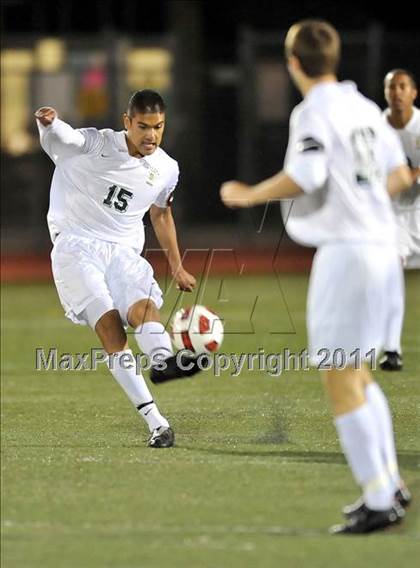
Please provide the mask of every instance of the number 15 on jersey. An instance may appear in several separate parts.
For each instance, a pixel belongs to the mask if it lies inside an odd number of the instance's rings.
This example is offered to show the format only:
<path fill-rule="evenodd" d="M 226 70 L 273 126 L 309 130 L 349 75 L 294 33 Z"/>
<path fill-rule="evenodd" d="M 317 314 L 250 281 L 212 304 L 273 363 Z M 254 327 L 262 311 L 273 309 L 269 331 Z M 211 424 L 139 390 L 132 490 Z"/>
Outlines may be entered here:
<path fill-rule="evenodd" d="M 127 210 L 129 203 L 127 202 L 133 198 L 133 193 L 123 188 L 114 185 L 109 187 L 107 196 L 103 202 L 107 207 L 114 208 L 119 212 L 123 213 Z"/>

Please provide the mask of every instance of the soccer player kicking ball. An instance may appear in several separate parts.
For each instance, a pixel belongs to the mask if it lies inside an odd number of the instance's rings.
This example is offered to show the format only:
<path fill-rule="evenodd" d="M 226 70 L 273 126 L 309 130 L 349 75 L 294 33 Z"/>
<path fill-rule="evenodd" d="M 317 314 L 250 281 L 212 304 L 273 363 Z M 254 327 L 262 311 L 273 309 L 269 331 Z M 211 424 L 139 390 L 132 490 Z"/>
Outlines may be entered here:
<path fill-rule="evenodd" d="M 228 207 L 248 207 L 283 198 L 295 198 L 287 224 L 290 235 L 301 243 L 318 248 L 311 272 L 307 311 L 307 322 L 311 360 L 321 371 L 334 414 L 340 442 L 355 479 L 362 489 L 362 499 L 342 510 L 348 522 L 331 528 L 333 534 L 365 533 L 386 528 L 399 522 L 411 498 L 399 475 L 390 413 L 385 396 L 373 379 L 365 360 L 383 344 L 389 313 L 390 298 L 402 292 L 402 274 L 395 244 L 395 222 L 389 197 L 411 185 L 411 178 L 400 143 L 391 128 L 384 122 L 376 105 L 359 94 L 352 83 L 338 83 L 335 75 L 340 53 L 340 39 L 335 29 L 324 21 L 309 20 L 294 24 L 286 35 L 285 49 L 289 74 L 304 98 L 291 114 L 289 142 L 284 171 L 252 187 L 233 180 L 222 185 L 221 198 Z M 336 355 L 345 353 L 345 368 L 339 369 Z M 325 359 L 321 368 L 320 354 Z"/>
<path fill-rule="evenodd" d="M 386 74 L 384 81 L 384 92 L 388 107 L 383 114 L 384 118 L 395 130 L 401 142 L 411 168 L 412 184 L 411 188 L 407 191 L 393 199 L 393 206 L 397 221 L 397 246 L 400 258 L 405 269 L 411 269 L 420 268 L 420 110 L 413 105 L 417 95 L 417 90 L 415 78 L 410 71 L 403 69 L 394 69 Z M 398 303 L 394 305 L 393 316 L 389 323 L 389 335 L 384 346 L 385 353 L 379 362 L 381 369 L 388 371 L 400 371 L 403 366 L 401 344 L 401 338 L 404 315 L 404 296 L 400 296 Z"/>
<path fill-rule="evenodd" d="M 193 374 L 200 370 L 194 359 L 179 367 L 172 350 L 170 337 L 159 320 L 159 309 L 162 304 L 162 292 L 154 279 L 152 267 L 140 254 L 144 245 L 143 217 L 149 209 L 153 227 L 160 244 L 165 251 L 176 283 L 181 290 L 192 291 L 196 283 L 195 278 L 183 268 L 177 242 L 176 230 L 170 205 L 179 174 L 178 164 L 160 146 L 165 125 L 165 105 L 159 94 L 149 89 L 133 93 L 123 118 L 125 130 L 117 132 L 110 129 L 98 130 L 94 128 L 76 130 L 58 118 L 56 110 L 49 107 L 41 108 L 35 113 L 42 147 L 56 165 L 52 180 L 48 224 L 54 247 L 51 255 L 54 279 L 66 316 L 76 323 L 90 326 L 95 331 L 107 353 L 109 369 L 147 424 L 151 433 L 148 443 L 149 447 L 171 447 L 174 443 L 174 434 L 166 418 L 161 415 L 141 374 L 136 375 L 132 352 L 128 347 L 125 327 L 131 325 L 140 348 L 155 364 L 151 370 L 151 382 L 158 382 Z M 186 373 L 183 369 L 184 365 L 190 370 Z"/>

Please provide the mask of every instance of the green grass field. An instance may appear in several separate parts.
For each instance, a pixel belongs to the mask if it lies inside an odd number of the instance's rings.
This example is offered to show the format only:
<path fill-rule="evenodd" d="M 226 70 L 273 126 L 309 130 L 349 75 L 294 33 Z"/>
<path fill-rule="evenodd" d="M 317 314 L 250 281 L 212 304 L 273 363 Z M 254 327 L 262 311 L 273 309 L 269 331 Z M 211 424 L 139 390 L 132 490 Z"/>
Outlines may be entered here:
<path fill-rule="evenodd" d="M 64 317 L 52 285 L 10 285 L 3 287 L 2 383 L 2 539 L 2 567 L 234 568 L 253 567 L 323 567 L 418 566 L 420 551 L 418 514 L 420 499 L 419 449 L 420 319 L 420 273 L 407 274 L 407 311 L 404 336 L 405 370 L 397 374 L 375 373 L 392 405 L 401 470 L 416 498 L 403 525 L 392 532 L 364 537 L 329 537 L 326 527 L 340 520 L 339 508 L 359 495 L 342 456 L 316 371 L 291 371 L 274 378 L 263 372 L 247 371 L 235 378 L 227 371 L 217 378 L 210 371 L 195 378 L 152 388 L 157 402 L 171 420 L 177 436 L 177 447 L 165 451 L 145 448 L 147 431 L 103 364 L 98 371 L 35 371 L 35 347 L 57 347 L 59 352 L 85 352 L 98 344 L 90 330 L 71 324 Z M 293 352 L 306 346 L 304 313 L 307 277 L 286 275 L 278 281 L 273 277 L 211 279 L 196 297 L 184 296 L 182 305 L 200 301 L 212 307 L 226 319 L 225 352 L 280 352 L 287 347 Z M 169 291 L 163 314 L 167 319 L 176 304 L 176 292 Z"/>

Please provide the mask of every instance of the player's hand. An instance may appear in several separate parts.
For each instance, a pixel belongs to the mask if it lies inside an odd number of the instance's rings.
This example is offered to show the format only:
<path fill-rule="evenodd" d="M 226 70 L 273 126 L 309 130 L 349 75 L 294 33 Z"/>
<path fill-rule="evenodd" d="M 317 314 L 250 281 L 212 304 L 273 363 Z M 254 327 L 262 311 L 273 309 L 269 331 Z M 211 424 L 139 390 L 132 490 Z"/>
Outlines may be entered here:
<path fill-rule="evenodd" d="M 230 208 L 234 208 L 238 207 L 245 208 L 252 206 L 251 199 L 251 193 L 250 186 L 241 182 L 237 181 L 229 181 L 222 184 L 220 191 L 220 196 L 222 201 L 226 206 Z"/>
<path fill-rule="evenodd" d="M 55 119 L 58 115 L 57 111 L 54 108 L 50 107 L 42 107 L 35 112 L 35 116 L 41 123 L 44 127 L 45 127 L 49 126 Z"/>
<path fill-rule="evenodd" d="M 196 279 L 181 266 L 174 274 L 174 278 L 177 284 L 177 288 L 182 291 L 191 292 L 195 288 L 196 284 Z"/>

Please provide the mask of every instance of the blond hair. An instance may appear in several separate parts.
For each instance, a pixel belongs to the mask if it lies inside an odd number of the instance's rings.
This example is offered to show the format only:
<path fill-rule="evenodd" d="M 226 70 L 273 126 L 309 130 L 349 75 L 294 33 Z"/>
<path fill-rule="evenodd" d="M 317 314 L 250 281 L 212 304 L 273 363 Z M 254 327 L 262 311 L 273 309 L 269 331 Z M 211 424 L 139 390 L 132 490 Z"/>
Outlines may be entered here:
<path fill-rule="evenodd" d="M 285 53 L 286 57 L 295 56 L 299 61 L 304 72 L 307 76 L 312 78 L 327 74 L 335 74 L 338 66 L 341 50 L 341 44 L 339 35 L 335 28 L 326 21 L 318 20 L 303 20 L 293 25 L 288 31 L 285 43 Z"/>

